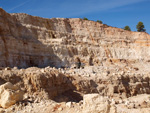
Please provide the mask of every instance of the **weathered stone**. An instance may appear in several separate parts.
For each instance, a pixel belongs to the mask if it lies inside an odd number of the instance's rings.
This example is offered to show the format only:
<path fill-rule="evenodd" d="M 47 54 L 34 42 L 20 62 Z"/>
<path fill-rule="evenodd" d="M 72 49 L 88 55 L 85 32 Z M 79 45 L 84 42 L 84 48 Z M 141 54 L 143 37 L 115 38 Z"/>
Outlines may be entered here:
<path fill-rule="evenodd" d="M 71 108 L 72 104 L 72 102 L 67 102 L 66 105 L 67 107 Z"/>
<path fill-rule="evenodd" d="M 4 69 L 6 70 L 10 70 L 12 69 L 8 67 L 6 68 Z"/>
<path fill-rule="evenodd" d="M 110 109 L 110 103 L 106 97 L 101 96 L 98 94 L 86 94 L 88 95 L 84 95 L 83 100 L 83 107 L 84 113 L 109 113 Z"/>
<path fill-rule="evenodd" d="M 18 88 L 14 86 L 9 82 L 5 83 L 5 84 L 0 86 L 0 106 L 4 108 L 7 108 L 19 101 L 22 101 L 23 99 L 23 95 L 24 93 Z"/>
<path fill-rule="evenodd" d="M 59 110 L 57 111 L 62 111 L 64 109 L 61 107 L 57 109 Z"/>

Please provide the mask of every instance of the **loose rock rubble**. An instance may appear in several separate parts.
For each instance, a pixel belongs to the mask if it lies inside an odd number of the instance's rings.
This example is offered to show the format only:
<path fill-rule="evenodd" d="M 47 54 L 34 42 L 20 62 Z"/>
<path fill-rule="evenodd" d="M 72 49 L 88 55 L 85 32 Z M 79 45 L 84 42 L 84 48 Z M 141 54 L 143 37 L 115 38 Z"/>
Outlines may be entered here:
<path fill-rule="evenodd" d="M 33 67 L 25 69 L 18 69 L 10 68 L 9 70 L 5 69 L 0 70 L 0 79 L 1 83 L 0 90 L 1 94 L 0 99 L 1 111 L 8 112 L 12 112 L 17 113 L 15 112 L 27 113 L 29 112 L 34 113 L 38 113 L 38 111 L 45 113 L 53 112 L 58 113 L 92 113 L 90 112 L 99 113 L 116 113 L 149 112 L 150 108 L 150 102 L 149 81 L 150 77 L 148 73 L 140 74 L 140 70 L 136 73 L 130 73 L 126 70 L 120 69 L 115 73 L 114 71 L 117 67 L 112 71 L 109 66 L 106 70 L 99 70 L 103 67 L 89 66 L 84 68 L 76 69 L 68 69 L 70 68 L 63 69 L 58 69 L 50 67 L 42 68 Z M 82 75 L 82 71 L 90 75 L 90 77 L 86 75 Z M 108 74 L 102 74 L 106 72 Z M 130 70 L 132 72 L 135 70 Z"/>

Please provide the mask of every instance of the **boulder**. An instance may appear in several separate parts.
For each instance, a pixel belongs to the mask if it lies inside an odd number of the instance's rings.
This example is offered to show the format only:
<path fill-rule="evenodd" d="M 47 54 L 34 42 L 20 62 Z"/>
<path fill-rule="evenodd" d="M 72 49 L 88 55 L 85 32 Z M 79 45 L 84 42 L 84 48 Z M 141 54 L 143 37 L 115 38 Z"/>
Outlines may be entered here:
<path fill-rule="evenodd" d="M 12 84 L 13 83 L 8 82 L 0 86 L 0 107 L 5 108 L 7 108 L 19 101 L 22 101 L 23 99 L 23 93 L 24 95 L 23 91 L 22 91 L 17 87 Z"/>
<path fill-rule="evenodd" d="M 110 109 L 110 103 L 106 97 L 101 96 L 98 94 L 86 94 L 85 96 L 84 94 L 83 101 L 83 109 L 84 113 L 109 113 Z"/>

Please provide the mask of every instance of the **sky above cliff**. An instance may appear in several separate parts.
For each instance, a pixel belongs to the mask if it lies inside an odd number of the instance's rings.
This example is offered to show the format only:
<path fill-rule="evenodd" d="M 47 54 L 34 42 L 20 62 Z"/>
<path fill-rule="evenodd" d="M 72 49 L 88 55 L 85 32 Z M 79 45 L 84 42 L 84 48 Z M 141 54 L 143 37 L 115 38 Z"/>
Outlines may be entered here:
<path fill-rule="evenodd" d="M 9 13 L 26 13 L 31 15 L 43 17 L 48 18 L 58 17 L 63 18 L 81 18 L 86 17 L 90 20 L 94 20 L 94 21 L 98 20 L 102 20 L 104 24 L 106 24 L 115 27 L 122 28 L 127 25 L 129 25 L 132 31 L 136 31 L 136 26 L 139 21 L 142 21 L 144 24 L 147 32 L 150 34 L 150 0 L 0 0 L 0 7 L 1 7 Z"/>

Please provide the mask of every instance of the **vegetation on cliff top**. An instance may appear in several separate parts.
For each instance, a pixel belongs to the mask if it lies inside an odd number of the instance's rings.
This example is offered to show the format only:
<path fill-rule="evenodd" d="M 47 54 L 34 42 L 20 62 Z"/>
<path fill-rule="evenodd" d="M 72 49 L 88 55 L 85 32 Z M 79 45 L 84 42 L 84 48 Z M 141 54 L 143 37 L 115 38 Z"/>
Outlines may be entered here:
<path fill-rule="evenodd" d="M 136 26 L 137 31 L 140 32 L 145 32 L 146 30 L 144 25 L 143 22 L 139 21 L 141 22 L 138 22 L 138 24 Z M 128 25 L 123 28 L 122 29 L 129 31 L 131 31 L 131 29 Z M 102 24 L 103 24 L 103 22 L 100 20 L 95 21 Z M 88 18 L 84 17 L 81 19 L 86 20 L 90 20 Z M 104 24 L 104 25 L 105 25 L 106 24 Z"/>
<path fill-rule="evenodd" d="M 83 20 L 88 20 L 88 18 L 84 17 Z"/>
<path fill-rule="evenodd" d="M 131 31 L 131 30 L 129 26 L 126 26 L 125 25 L 124 30 Z"/>
<path fill-rule="evenodd" d="M 100 20 L 97 20 L 97 22 L 101 23 L 102 24 L 104 23 Z"/>
<path fill-rule="evenodd" d="M 136 26 L 137 31 L 140 32 L 145 32 L 147 30 L 143 28 L 145 28 L 145 27 L 143 23 L 144 22 L 139 22 Z"/>

